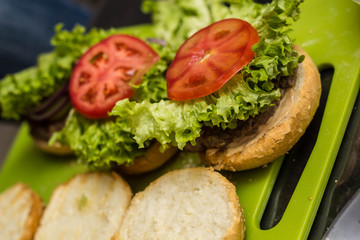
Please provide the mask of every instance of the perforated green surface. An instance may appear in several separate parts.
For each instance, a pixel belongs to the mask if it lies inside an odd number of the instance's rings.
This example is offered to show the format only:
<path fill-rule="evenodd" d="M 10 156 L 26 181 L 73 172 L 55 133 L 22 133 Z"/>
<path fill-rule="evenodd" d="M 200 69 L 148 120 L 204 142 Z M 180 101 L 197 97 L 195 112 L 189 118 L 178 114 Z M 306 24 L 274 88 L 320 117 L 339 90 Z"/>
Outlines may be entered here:
<path fill-rule="evenodd" d="M 277 239 L 306 239 L 309 232 L 335 160 L 359 88 L 360 78 L 360 6 L 351 0 L 305 0 L 301 7 L 302 11 L 300 20 L 295 24 L 295 30 L 293 34 L 297 44 L 304 48 L 312 57 L 319 69 L 332 66 L 335 70 L 323 117 L 318 135 L 317 141 L 298 184 L 283 217 L 278 225 L 268 230 L 260 230 L 260 222 L 269 197 L 283 160 L 279 159 L 266 167 L 237 173 L 224 173 L 236 186 L 240 201 L 245 211 L 246 225 L 246 240 Z M 87 171 L 86 167 L 75 163 L 75 159 L 54 157 L 41 152 L 35 148 L 28 134 L 28 126 L 24 124 L 20 130 L 0 174 L 0 192 L 17 181 L 28 183 L 47 202 L 54 188 L 77 173 Z M 171 169 L 198 165 L 198 155 L 182 153 L 157 171 L 134 178 L 127 179 L 135 192 L 141 190 L 150 182 Z"/>

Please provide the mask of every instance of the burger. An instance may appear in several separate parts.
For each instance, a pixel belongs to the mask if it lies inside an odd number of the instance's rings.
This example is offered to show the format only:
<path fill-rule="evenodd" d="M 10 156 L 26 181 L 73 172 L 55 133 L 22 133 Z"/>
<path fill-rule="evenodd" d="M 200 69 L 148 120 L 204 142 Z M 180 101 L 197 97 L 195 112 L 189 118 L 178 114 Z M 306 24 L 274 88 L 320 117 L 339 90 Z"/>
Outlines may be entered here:
<path fill-rule="evenodd" d="M 64 31 L 61 24 L 56 26 L 56 33 L 52 40 L 54 51 L 41 55 L 37 66 L 12 75 L 7 75 L 0 84 L 0 101 L 3 118 L 25 119 L 31 127 L 31 134 L 42 149 L 60 153 L 74 153 L 80 161 L 98 169 L 119 167 L 130 173 L 137 174 L 157 168 L 179 151 L 199 152 L 205 163 L 219 170 L 237 171 L 258 167 L 272 161 L 289 150 L 299 139 L 305 131 L 317 109 L 321 92 L 321 85 L 318 70 L 306 52 L 294 44 L 294 40 L 290 37 L 291 25 L 299 16 L 299 6 L 303 0 L 275 0 L 265 5 L 246 0 L 190 0 L 186 1 L 174 0 L 155 1 L 145 0 L 142 5 L 143 12 L 152 14 L 153 23 L 145 26 L 116 29 L 92 29 L 86 32 L 84 27 L 77 26 L 71 31 Z"/>

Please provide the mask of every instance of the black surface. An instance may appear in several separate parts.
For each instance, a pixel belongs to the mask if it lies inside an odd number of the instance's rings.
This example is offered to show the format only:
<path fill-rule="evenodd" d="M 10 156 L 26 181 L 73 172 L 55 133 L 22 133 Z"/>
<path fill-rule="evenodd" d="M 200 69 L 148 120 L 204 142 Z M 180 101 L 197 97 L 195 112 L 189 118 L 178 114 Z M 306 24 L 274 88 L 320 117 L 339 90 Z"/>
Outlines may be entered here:
<path fill-rule="evenodd" d="M 134 25 L 145 23 L 149 23 L 151 20 L 149 15 L 146 15 L 141 12 L 141 0 L 122 1 L 116 0 L 107 0 L 101 5 L 99 10 L 94 16 L 90 24 L 93 27 L 98 27 L 107 29 L 113 27 L 118 27 Z"/>
<path fill-rule="evenodd" d="M 316 142 L 326 104 L 327 99 L 334 71 L 334 69 L 330 68 L 321 71 L 322 93 L 319 106 L 315 115 L 311 123 L 308 127 L 305 133 L 293 148 L 289 152 L 285 157 L 271 195 L 263 217 L 261 223 L 261 229 L 269 229 L 276 225 L 280 221 L 290 199 L 300 178 L 304 168 Z"/>
<path fill-rule="evenodd" d="M 314 240 L 321 239 L 321 237 L 331 224 L 346 204 L 360 187 L 360 95 L 358 95 L 340 148 L 331 174 L 316 217 L 309 239 Z"/>

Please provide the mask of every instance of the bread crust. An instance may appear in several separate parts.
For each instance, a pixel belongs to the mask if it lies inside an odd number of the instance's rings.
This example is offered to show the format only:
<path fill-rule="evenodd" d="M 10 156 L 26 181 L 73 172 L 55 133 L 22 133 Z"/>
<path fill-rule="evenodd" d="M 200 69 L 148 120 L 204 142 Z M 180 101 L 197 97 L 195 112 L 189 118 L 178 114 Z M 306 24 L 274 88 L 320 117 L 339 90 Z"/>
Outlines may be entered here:
<path fill-rule="evenodd" d="M 50 146 L 46 141 L 38 140 L 34 138 L 33 137 L 33 141 L 38 148 L 44 152 L 60 156 L 69 156 L 74 154 L 74 152 L 69 146 L 65 146 L 58 144 L 60 143 L 55 143 L 54 145 Z"/>
<path fill-rule="evenodd" d="M 137 229 L 147 226 L 140 226 L 131 224 L 133 217 L 139 217 L 141 214 L 142 219 L 146 219 L 150 222 L 157 221 L 152 217 L 156 218 L 158 216 L 147 216 L 145 211 L 143 213 L 139 207 L 140 202 L 145 201 L 145 196 L 148 196 L 154 192 L 155 186 L 163 184 L 163 181 L 169 182 L 179 178 L 179 174 L 191 171 L 192 174 L 200 176 L 205 174 L 211 177 L 212 181 L 219 181 L 226 192 L 228 201 L 228 207 L 231 213 L 231 221 L 226 231 L 221 239 L 226 240 L 239 240 L 244 239 L 245 232 L 244 217 L 243 210 L 240 205 L 235 186 L 226 178 L 212 168 L 198 167 L 193 168 L 181 169 L 171 171 L 152 182 L 145 190 L 136 194 L 131 203 L 122 225 L 119 231 L 112 240 L 128 240 L 127 233 L 131 227 Z M 169 233 L 168 239 L 184 239 L 179 236 L 174 236 Z M 194 231 L 207 231 L 202 229 L 197 229 Z M 175 212 L 170 212 L 167 214 L 178 214 Z M 209 199 L 218 196 L 208 196 Z M 147 239 L 151 239 L 150 234 Z M 207 216 L 211 218 L 215 216 Z M 177 225 L 181 223 L 173 223 Z M 175 209 L 180 206 L 176 206 Z M 160 212 L 163 209 L 159 209 Z M 160 237 L 156 239 L 161 239 Z"/>
<path fill-rule="evenodd" d="M 138 175 L 147 172 L 151 171 L 158 168 L 166 162 L 179 151 L 179 149 L 175 147 L 171 146 L 164 151 L 165 152 L 160 152 L 159 148 L 161 147 L 160 143 L 156 142 L 155 142 L 148 148 L 143 156 L 138 157 L 134 159 L 133 163 L 129 164 L 124 164 L 120 166 L 120 170 L 124 173 L 130 175 Z"/>
<path fill-rule="evenodd" d="M 173 146 L 169 146 L 163 153 L 159 150 L 161 146 L 159 142 L 155 142 L 147 149 L 144 155 L 136 158 L 134 160 L 131 164 L 124 164 L 119 166 L 119 170 L 123 173 L 129 175 L 138 175 L 144 173 L 149 172 L 161 166 L 176 154 L 180 150 Z M 56 155 L 61 156 L 70 156 L 74 154 L 74 151 L 68 146 L 64 146 L 57 143 L 53 145 L 49 145 L 46 141 L 38 140 L 33 137 L 33 141 L 38 148 L 42 151 L 47 153 Z"/>
<path fill-rule="evenodd" d="M 10 205 L 1 207 L 13 208 L 16 206 L 20 207 L 19 203 L 21 204 L 22 208 L 13 209 L 12 213 L 16 215 L 11 216 L 5 215 L 10 218 L 5 220 L 10 224 L 15 225 L 22 228 L 16 230 L 20 237 L 15 239 L 22 240 L 32 240 L 39 224 L 43 211 L 44 205 L 40 197 L 31 189 L 26 185 L 22 183 L 17 183 L 2 194 L 2 198 L 10 197 L 14 194 L 14 198 L 10 199 L 6 199 L 6 201 L 11 201 Z M 25 222 L 17 222 L 17 220 L 20 220 L 18 215 L 22 215 L 26 210 Z M 0 236 L 2 236 L 1 232 L 6 230 L 12 231 L 6 226 L 1 225 Z M 26 199 L 26 203 L 22 203 L 19 201 Z M 0 203 L 1 206 L 4 203 Z"/>
<path fill-rule="evenodd" d="M 35 233 L 39 224 L 43 212 L 44 206 L 44 205 L 39 195 L 29 188 L 28 187 L 28 192 L 29 190 L 31 194 L 32 204 L 28 217 L 27 221 L 26 221 L 24 230 L 22 236 L 19 240 L 26 240 L 33 239 Z"/>
<path fill-rule="evenodd" d="M 237 171 L 255 168 L 269 163 L 286 153 L 291 149 L 304 133 L 311 121 L 319 104 L 321 92 L 321 84 L 320 75 L 316 66 L 308 54 L 302 49 L 297 46 L 294 46 L 298 53 L 305 56 L 304 61 L 299 64 L 296 72 L 297 78 L 295 86 L 286 90 L 281 101 L 279 106 L 272 117 L 268 120 L 266 124 L 260 127 L 256 133 L 246 139 L 236 139 L 225 148 L 221 149 L 207 149 L 204 161 L 218 170 L 224 170 Z"/>

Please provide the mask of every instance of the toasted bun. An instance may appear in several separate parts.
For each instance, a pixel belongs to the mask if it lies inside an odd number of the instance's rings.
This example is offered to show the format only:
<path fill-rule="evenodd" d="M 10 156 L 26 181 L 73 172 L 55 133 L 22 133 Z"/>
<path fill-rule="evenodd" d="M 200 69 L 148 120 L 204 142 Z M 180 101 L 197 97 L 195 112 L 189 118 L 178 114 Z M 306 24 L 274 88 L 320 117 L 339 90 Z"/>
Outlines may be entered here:
<path fill-rule="evenodd" d="M 119 167 L 120 171 L 128 175 L 137 175 L 154 170 L 162 165 L 166 162 L 180 150 L 175 147 L 171 146 L 164 151 L 165 152 L 160 152 L 159 147 L 160 149 L 160 143 L 156 142 L 150 146 L 146 151 L 144 155 L 136 158 L 131 164 L 124 164 Z M 33 141 L 38 148 L 42 151 L 48 153 L 60 156 L 64 156 L 73 155 L 74 151 L 68 146 L 64 146 L 57 143 L 51 146 L 45 141 L 39 140 L 33 138 Z"/>
<path fill-rule="evenodd" d="M 272 161 L 289 151 L 302 136 L 313 117 L 319 104 L 321 92 L 321 86 L 320 75 L 316 66 L 305 51 L 295 46 L 300 55 L 305 55 L 305 60 L 299 64 L 296 74 L 297 78 L 295 86 L 286 90 L 281 101 L 279 106 L 273 115 L 264 125 L 260 126 L 256 133 L 248 137 L 235 139 L 223 149 L 208 149 L 205 154 L 205 162 L 216 169 L 221 170 L 221 169 L 235 171 L 244 170 L 259 167 Z"/>
<path fill-rule="evenodd" d="M 37 232 L 35 236 L 35 240 L 61 239 L 94 240 L 106 240 L 111 238 L 120 226 L 131 199 L 132 193 L 129 186 L 120 176 L 115 173 L 108 174 L 100 173 L 89 173 L 81 174 L 76 176 L 66 183 L 61 185 L 54 190 L 49 203 L 42 218 Z"/>
<path fill-rule="evenodd" d="M 55 144 L 50 146 L 47 141 L 41 140 L 34 138 L 33 137 L 33 141 L 38 148 L 44 152 L 56 155 L 63 156 L 70 155 L 74 154 L 73 150 L 68 146 L 64 146 L 59 144 L 60 143 L 55 143 Z"/>
<path fill-rule="evenodd" d="M 164 151 L 165 152 L 160 152 L 159 147 L 160 149 L 160 143 L 156 142 L 150 146 L 146 151 L 146 153 L 142 156 L 134 159 L 133 163 L 126 165 L 128 164 L 121 165 L 120 170 L 126 174 L 131 175 L 136 175 L 154 170 L 162 165 L 167 161 L 179 151 L 178 148 L 171 146 Z"/>
<path fill-rule="evenodd" d="M 32 240 L 35 232 L 37 228 L 42 214 L 43 208 L 43 204 L 39 196 L 35 192 L 25 185 L 20 183 L 18 183 L 8 189 L 0 195 L 0 239 L 13 240 Z"/>
<path fill-rule="evenodd" d="M 197 240 L 243 239 L 245 230 L 243 215 L 236 192 L 235 186 L 219 173 L 207 168 L 199 168 L 178 169 L 168 173 L 159 178 L 148 186 L 144 191 L 136 194 L 132 201 L 119 232 L 115 237 L 114 240 L 151 239 L 165 240 L 172 239 L 199 239 Z"/>

